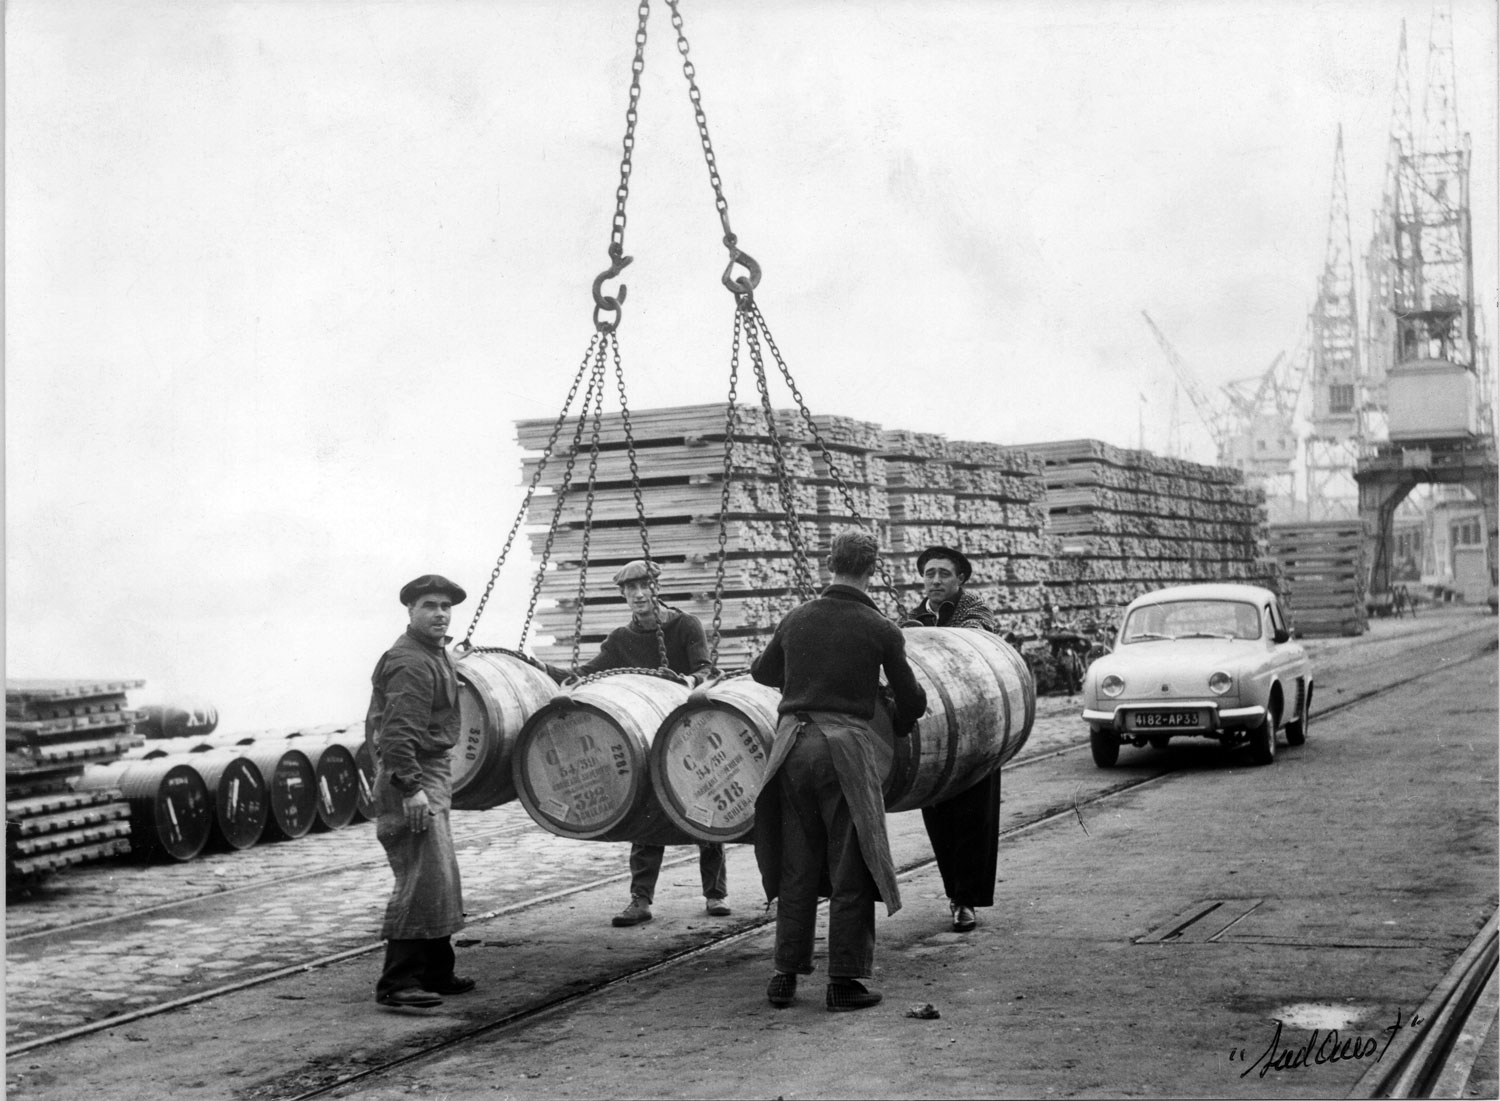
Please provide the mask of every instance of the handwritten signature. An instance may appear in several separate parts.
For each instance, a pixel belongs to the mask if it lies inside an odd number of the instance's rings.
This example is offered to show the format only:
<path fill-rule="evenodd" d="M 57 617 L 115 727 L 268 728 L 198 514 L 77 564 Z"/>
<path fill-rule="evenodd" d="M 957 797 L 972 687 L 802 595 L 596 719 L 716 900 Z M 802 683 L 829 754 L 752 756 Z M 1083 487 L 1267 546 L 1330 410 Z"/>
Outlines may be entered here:
<path fill-rule="evenodd" d="M 1283 1023 L 1278 1019 L 1269 1044 L 1239 1075 L 1243 1079 L 1255 1070 L 1262 1079 L 1270 1071 L 1302 1069 L 1309 1066 L 1348 1061 L 1361 1061 L 1372 1057 L 1378 1063 L 1402 1028 L 1417 1027 L 1425 1020 L 1416 1012 L 1403 1024 L 1401 1011 L 1397 1010 L 1395 1023 L 1380 1031 L 1386 1038 L 1383 1044 L 1373 1035 L 1343 1036 L 1338 1029 L 1313 1029 L 1304 1043 L 1291 1047 L 1282 1047 Z M 1242 1062 L 1250 1059 L 1248 1048 L 1232 1048 L 1230 1054 L 1230 1062 Z"/>

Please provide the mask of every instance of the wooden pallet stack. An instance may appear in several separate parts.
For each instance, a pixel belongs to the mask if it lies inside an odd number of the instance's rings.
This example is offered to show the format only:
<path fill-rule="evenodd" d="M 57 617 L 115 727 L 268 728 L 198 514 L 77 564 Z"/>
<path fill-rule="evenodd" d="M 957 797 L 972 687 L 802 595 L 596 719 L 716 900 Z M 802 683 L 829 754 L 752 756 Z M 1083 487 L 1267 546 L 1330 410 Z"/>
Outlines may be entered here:
<path fill-rule="evenodd" d="M 1279 524 L 1269 527 L 1269 547 L 1286 581 L 1286 599 L 1293 628 L 1301 636 L 1363 635 L 1368 626 L 1364 587 L 1368 569 L 1362 524 L 1357 520 Z"/>
<path fill-rule="evenodd" d="M 890 528 L 890 555 L 905 607 L 914 605 L 922 596 L 915 560 L 930 545 L 952 546 L 966 555 L 975 571 L 966 588 L 985 601 L 995 613 L 1002 629 L 1024 638 L 1036 636 L 1041 626 L 1045 582 L 1055 546 L 1048 533 L 1042 460 L 1024 452 L 985 442 L 951 441 L 937 434 L 888 429 L 883 435 Z"/>
<path fill-rule="evenodd" d="M 6 683 L 7 714 L 6 775 L 7 884 L 24 884 L 57 869 L 130 851 L 129 805 L 117 791 L 72 791 L 72 786 L 87 765 L 112 761 L 145 740 L 134 733 L 135 712 L 127 708 L 125 692 L 145 683 L 135 680 L 8 679 Z"/>
<path fill-rule="evenodd" d="M 1059 545 L 1045 586 L 1055 629 L 1077 629 L 1090 621 L 1106 629 L 1115 625 L 1123 608 L 1138 595 L 1164 586 L 1215 581 L 1257 584 L 1277 588 L 1276 564 L 1265 556 L 1264 492 L 1244 486 L 1242 473 L 1231 468 L 1203 465 L 1085 439 L 1024 445 L 1020 448 L 1043 461 L 1049 529 Z"/>
<path fill-rule="evenodd" d="M 798 414 L 779 410 L 770 421 L 758 407 L 736 407 L 731 447 L 719 664 L 724 669 L 742 668 L 761 648 L 779 619 L 799 601 L 789 590 L 795 577 L 779 485 L 774 473 L 772 429 L 781 442 L 805 542 L 819 561 L 836 531 L 859 525 L 856 514 L 883 528 L 886 511 L 879 427 L 837 416 L 813 419 L 829 457 Z M 601 417 L 600 450 L 593 456 L 586 439 L 573 460 L 569 492 L 557 508 L 573 444 L 569 428 L 543 471 L 528 519 L 533 563 L 540 560 L 551 536 L 550 567 L 540 593 L 548 602 L 537 611 L 538 634 L 552 638 L 536 647 L 537 656 L 560 665 L 570 662 L 576 634 L 582 661 L 592 656 L 606 635 L 629 618 L 611 577 L 621 564 L 642 557 L 641 529 L 621 414 Z M 630 430 L 652 558 L 662 566 L 659 593 L 669 604 L 696 615 L 712 631 L 728 427 L 726 404 L 633 411 Z M 545 448 L 555 421 L 527 420 L 516 423 L 520 446 L 538 453 Z M 595 486 L 586 548 L 584 540 L 587 481 L 592 468 Z M 523 477 L 529 485 L 541 460 L 539 455 L 523 460 Z M 844 480 L 848 498 L 831 476 L 834 469 Z"/>

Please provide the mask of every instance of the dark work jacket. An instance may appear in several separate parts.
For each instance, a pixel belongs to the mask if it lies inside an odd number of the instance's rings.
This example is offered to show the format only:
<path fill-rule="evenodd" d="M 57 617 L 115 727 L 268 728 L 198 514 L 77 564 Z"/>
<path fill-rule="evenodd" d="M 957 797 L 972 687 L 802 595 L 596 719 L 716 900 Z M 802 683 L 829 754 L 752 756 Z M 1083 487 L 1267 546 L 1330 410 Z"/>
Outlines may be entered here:
<path fill-rule="evenodd" d="M 377 760 L 379 772 L 401 796 L 410 796 L 423 787 L 424 764 L 429 775 L 439 772 L 446 777 L 447 767 L 437 768 L 458 740 L 460 729 L 457 677 L 444 645 L 426 642 L 409 628 L 378 661 L 372 676 L 372 694 L 366 721 L 366 737 Z M 429 791 L 429 797 L 445 794 Z"/>
<path fill-rule="evenodd" d="M 836 712 L 867 720 L 874 718 L 879 691 L 879 673 L 883 669 L 895 698 L 894 729 L 899 734 L 909 733 L 927 707 L 927 699 L 905 656 L 905 640 L 900 629 L 884 617 L 865 593 L 848 585 L 830 585 L 819 598 L 806 602 L 789 613 L 778 626 L 766 648 L 752 663 L 751 676 L 758 683 L 782 689 L 780 715 L 812 710 Z"/>
<path fill-rule="evenodd" d="M 656 629 L 638 627 L 633 618 L 606 637 L 597 656 L 577 666 L 580 677 L 620 668 L 658 669 L 661 665 Z M 667 667 L 674 673 L 706 676 L 712 671 L 705 631 L 697 617 L 674 608 L 657 606 L 667 655 Z M 545 668 L 554 680 L 562 681 L 572 672 L 565 667 L 548 664 Z"/>

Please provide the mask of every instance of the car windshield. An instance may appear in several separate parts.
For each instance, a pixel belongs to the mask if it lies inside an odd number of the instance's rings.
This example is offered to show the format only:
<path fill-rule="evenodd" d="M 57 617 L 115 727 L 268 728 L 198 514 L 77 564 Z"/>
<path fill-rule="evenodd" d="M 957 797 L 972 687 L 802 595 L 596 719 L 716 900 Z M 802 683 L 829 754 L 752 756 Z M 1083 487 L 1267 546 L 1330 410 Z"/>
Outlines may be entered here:
<path fill-rule="evenodd" d="M 1253 604 L 1231 600 L 1193 599 L 1145 605 L 1134 609 L 1126 619 L 1121 636 L 1122 643 L 1199 638 L 1259 639 L 1261 635 L 1261 616 Z"/>

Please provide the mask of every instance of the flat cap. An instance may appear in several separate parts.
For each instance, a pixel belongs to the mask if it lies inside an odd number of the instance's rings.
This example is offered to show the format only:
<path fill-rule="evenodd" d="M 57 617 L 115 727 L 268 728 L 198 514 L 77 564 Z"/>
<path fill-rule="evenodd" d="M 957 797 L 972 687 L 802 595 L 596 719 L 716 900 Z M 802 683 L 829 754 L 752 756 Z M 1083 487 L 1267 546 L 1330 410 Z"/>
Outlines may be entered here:
<path fill-rule="evenodd" d="M 466 598 L 466 592 L 462 587 L 440 575 L 428 574 L 419 577 L 409 582 L 401 588 L 399 596 L 401 604 L 408 606 L 412 605 L 422 596 L 434 592 L 447 594 L 453 604 L 462 603 Z"/>
<path fill-rule="evenodd" d="M 955 549 L 939 545 L 928 546 L 918 557 L 916 564 L 918 572 L 922 571 L 929 559 L 940 558 L 947 559 L 954 563 L 961 581 L 966 581 L 972 576 L 972 567 L 965 555 Z"/>
<path fill-rule="evenodd" d="M 656 563 L 643 560 L 634 560 L 621 567 L 614 576 L 613 580 L 616 585 L 623 585 L 628 581 L 654 579 L 660 575 L 660 568 Z"/>

